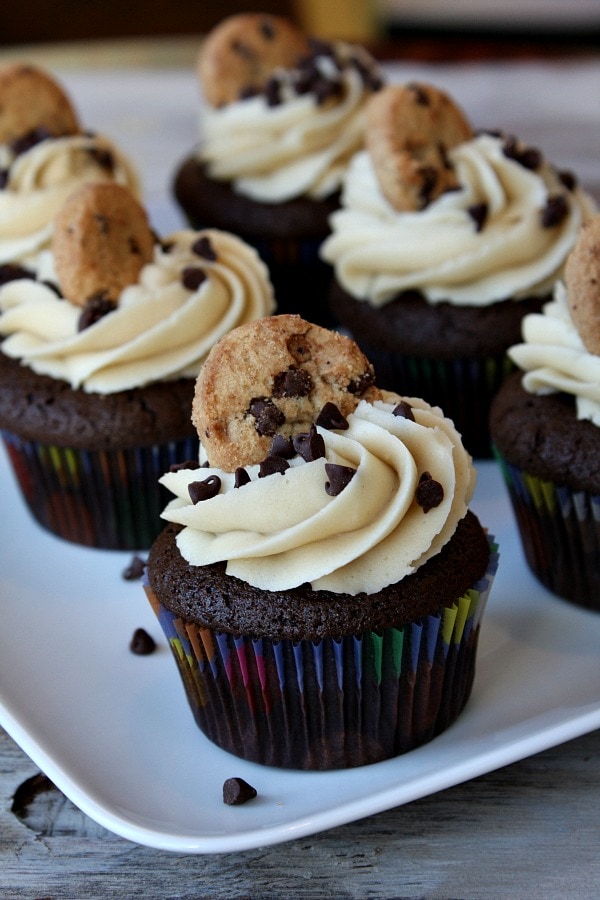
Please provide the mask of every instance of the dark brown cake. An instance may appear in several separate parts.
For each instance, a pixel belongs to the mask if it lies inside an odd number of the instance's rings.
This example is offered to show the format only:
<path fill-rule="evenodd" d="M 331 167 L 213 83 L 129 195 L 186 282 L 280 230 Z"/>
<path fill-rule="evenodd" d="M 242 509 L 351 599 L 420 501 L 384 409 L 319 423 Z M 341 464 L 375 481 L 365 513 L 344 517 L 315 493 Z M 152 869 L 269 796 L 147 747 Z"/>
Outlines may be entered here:
<path fill-rule="evenodd" d="M 521 387 L 522 371 L 510 375 L 492 404 L 490 418 L 491 435 L 497 450 L 506 461 L 543 479 L 598 495 L 600 491 L 600 429 L 590 421 L 576 419 L 574 397 L 559 393 L 543 395 L 532 394 Z"/>
<path fill-rule="evenodd" d="M 155 542 L 148 557 L 148 575 L 150 585 L 163 604 L 176 614 L 218 630 L 279 640 L 312 640 L 398 627 L 437 611 L 461 595 L 484 575 L 489 558 L 489 545 L 480 523 L 471 512 L 459 524 L 451 541 L 413 575 L 372 595 L 359 594 L 352 596 L 325 591 L 314 591 L 307 585 L 280 592 L 263 591 L 225 573 L 225 563 L 193 568 L 182 557 L 175 542 L 178 526 L 168 525 Z"/>
<path fill-rule="evenodd" d="M 37 441 L 59 446 L 93 450 L 113 450 L 136 446 L 144 446 L 164 441 L 195 437 L 196 433 L 190 419 L 190 409 L 194 391 L 194 379 L 183 379 L 172 382 L 157 382 L 145 387 L 103 395 L 72 389 L 67 382 L 37 374 L 28 367 L 0 352 L 0 429 L 18 433 L 23 440 Z"/>

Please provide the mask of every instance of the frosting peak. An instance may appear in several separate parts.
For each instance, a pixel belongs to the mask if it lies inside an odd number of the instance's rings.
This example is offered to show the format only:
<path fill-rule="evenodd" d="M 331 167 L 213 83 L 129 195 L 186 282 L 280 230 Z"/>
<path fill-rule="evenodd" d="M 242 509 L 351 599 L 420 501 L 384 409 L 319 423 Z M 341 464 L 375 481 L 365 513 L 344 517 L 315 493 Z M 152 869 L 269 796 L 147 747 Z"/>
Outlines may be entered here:
<path fill-rule="evenodd" d="M 236 475 L 215 468 L 185 469 L 165 474 L 160 481 L 176 496 L 163 513 L 164 519 L 184 525 L 177 540 L 181 554 L 191 565 L 206 565 L 226 559 L 228 573 L 259 587 L 275 591 L 309 582 L 313 589 L 352 594 L 373 593 L 404 578 L 441 550 L 466 512 L 475 485 L 475 469 L 451 421 L 422 400 L 405 398 L 411 413 L 393 414 L 401 398 L 387 393 L 384 400 L 371 403 L 362 399 L 342 430 L 315 428 L 323 441 L 324 455 L 307 462 L 298 455 L 272 474 L 261 477 L 261 465 L 247 466 L 248 482 L 236 488 Z M 206 499 L 193 503 L 190 496 L 190 486 L 208 479 L 213 487 Z"/>

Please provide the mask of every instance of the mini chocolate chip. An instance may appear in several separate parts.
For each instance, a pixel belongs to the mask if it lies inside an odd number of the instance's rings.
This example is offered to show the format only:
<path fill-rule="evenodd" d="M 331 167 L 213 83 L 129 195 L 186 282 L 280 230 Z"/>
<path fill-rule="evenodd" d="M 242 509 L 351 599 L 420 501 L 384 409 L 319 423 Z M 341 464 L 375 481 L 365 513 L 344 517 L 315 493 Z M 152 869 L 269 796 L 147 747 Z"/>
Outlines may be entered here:
<path fill-rule="evenodd" d="M 347 420 L 336 405 L 332 402 L 326 402 L 317 417 L 316 421 L 316 425 L 328 430 L 347 430 L 349 426 Z"/>
<path fill-rule="evenodd" d="M 89 147 L 86 152 L 100 166 L 109 172 L 114 171 L 115 166 L 114 157 L 111 151 L 107 149 L 103 149 L 95 147 Z"/>
<path fill-rule="evenodd" d="M 207 277 L 205 272 L 200 268 L 193 266 L 186 266 L 181 273 L 181 282 L 185 288 L 191 291 L 197 290 Z"/>
<path fill-rule="evenodd" d="M 138 580 L 143 576 L 145 565 L 145 561 L 138 555 L 133 555 L 128 566 L 123 570 L 122 574 L 123 580 Z"/>
<path fill-rule="evenodd" d="M 419 168 L 418 173 L 422 181 L 419 193 L 420 200 L 423 206 L 426 206 L 430 202 L 432 194 L 438 182 L 438 174 L 436 169 L 432 166 L 423 166 Z"/>
<path fill-rule="evenodd" d="M 291 459 L 296 453 L 292 440 L 279 433 L 274 436 L 270 446 L 269 455 L 281 457 L 285 459 Z"/>
<path fill-rule="evenodd" d="M 306 370 L 294 367 L 290 367 L 287 371 L 281 372 L 274 376 L 273 385 L 273 396 L 278 398 L 283 397 L 301 397 L 309 395 L 313 386 L 313 382 L 311 376 Z"/>
<path fill-rule="evenodd" d="M 556 195 L 548 198 L 546 205 L 541 212 L 541 223 L 543 228 L 551 228 L 560 224 L 568 214 L 569 206 L 566 198 L 562 195 Z"/>
<path fill-rule="evenodd" d="M 188 492 L 193 504 L 215 497 L 219 493 L 221 485 L 221 479 L 216 475 L 212 475 L 202 481 L 191 482 L 188 488 Z"/>
<path fill-rule="evenodd" d="M 476 232 L 481 232 L 487 218 L 488 212 L 488 204 L 485 202 L 470 205 L 467 209 L 467 212 L 474 221 L 476 228 Z"/>
<path fill-rule="evenodd" d="M 129 646 L 131 652 L 137 655 L 148 655 L 154 652 L 156 648 L 156 644 L 151 635 L 142 628 L 137 628 L 132 637 Z"/>
<path fill-rule="evenodd" d="M 567 170 L 563 170 L 557 173 L 560 181 L 571 192 L 575 190 L 577 186 L 577 179 L 574 173 Z"/>
<path fill-rule="evenodd" d="M 275 107 L 281 103 L 281 86 L 277 79 L 272 77 L 267 82 L 264 89 L 264 94 L 268 107 Z"/>
<path fill-rule="evenodd" d="M 8 182 L 9 174 L 9 169 L 0 169 L 0 190 L 5 188 Z"/>
<path fill-rule="evenodd" d="M 514 136 L 509 136 L 506 141 L 503 148 L 503 152 L 506 157 L 514 160 L 524 167 L 531 170 L 536 170 L 540 165 L 542 161 L 542 155 L 540 151 L 535 148 L 527 147 L 522 147 Z"/>
<path fill-rule="evenodd" d="M 249 483 L 251 480 L 249 475 L 245 468 L 241 467 L 237 467 L 234 474 L 234 488 L 240 488 Z"/>
<path fill-rule="evenodd" d="M 223 784 L 223 802 L 228 805 L 241 805 L 255 798 L 258 795 L 256 789 L 243 779 L 238 777 L 232 777 L 225 780 Z"/>
<path fill-rule="evenodd" d="M 392 412 L 393 416 L 402 417 L 408 419 L 412 421 L 415 421 L 414 415 L 411 407 L 409 403 L 405 401 L 400 401 L 395 407 Z"/>
<path fill-rule="evenodd" d="M 335 80 L 322 77 L 317 80 L 313 86 L 312 91 L 316 99 L 317 105 L 323 105 L 324 102 L 331 97 L 341 96 L 342 90 L 342 86 L 340 82 Z"/>
<path fill-rule="evenodd" d="M 296 451 L 306 462 L 310 462 L 325 456 L 325 445 L 323 437 L 317 431 L 315 425 L 311 425 L 309 432 L 305 433 L 298 433 L 293 436 L 293 444 Z"/>
<path fill-rule="evenodd" d="M 86 303 L 78 319 L 78 331 L 82 331 L 94 324 L 102 318 L 112 312 L 116 309 L 116 303 L 105 295 L 104 293 L 100 293 L 89 298 Z"/>
<path fill-rule="evenodd" d="M 425 513 L 440 505 L 444 497 L 443 486 L 431 476 L 430 472 L 424 472 L 421 476 L 415 494 L 415 499 L 418 505 L 422 507 Z"/>
<path fill-rule="evenodd" d="M 191 249 L 194 254 L 209 261 L 216 261 L 217 255 L 208 236 L 201 236 L 192 244 Z"/>
<path fill-rule="evenodd" d="M 275 36 L 275 30 L 272 24 L 269 20 L 263 20 L 260 24 L 260 30 L 264 38 L 269 41 L 273 40 Z"/>
<path fill-rule="evenodd" d="M 43 126 L 39 126 L 10 142 L 10 147 L 15 154 L 19 155 L 26 152 L 40 142 L 53 136 L 48 128 Z"/>
<path fill-rule="evenodd" d="M 375 378 L 373 369 L 366 371 L 356 379 L 353 379 L 348 385 L 348 391 L 353 394 L 359 396 L 363 394 L 374 382 Z"/>
<path fill-rule="evenodd" d="M 35 274 L 26 268 L 14 263 L 5 263 L 0 265 L 0 285 L 14 280 L 23 279 L 30 279 L 35 280 Z"/>
<path fill-rule="evenodd" d="M 273 402 L 270 398 L 255 398 L 251 400 L 248 411 L 256 420 L 255 427 L 259 435 L 264 436 L 270 436 L 274 435 L 279 427 L 285 423 L 285 417 L 283 413 Z"/>
<path fill-rule="evenodd" d="M 356 469 L 338 464 L 326 463 L 325 470 L 329 480 L 325 484 L 325 491 L 330 496 L 337 496 L 344 490 L 356 473 Z"/>
<path fill-rule="evenodd" d="M 289 467 L 289 463 L 283 458 L 279 456 L 269 456 L 260 462 L 259 467 L 259 473 L 258 477 L 261 478 L 276 474 L 283 474 Z"/>
<path fill-rule="evenodd" d="M 44 280 L 40 282 L 42 284 L 50 290 L 52 290 L 57 296 L 62 298 L 62 293 L 60 287 L 54 282 L 48 280 Z"/>
<path fill-rule="evenodd" d="M 169 468 L 169 472 L 176 472 L 182 470 L 195 470 L 201 467 L 198 461 L 193 459 L 171 464 Z"/>

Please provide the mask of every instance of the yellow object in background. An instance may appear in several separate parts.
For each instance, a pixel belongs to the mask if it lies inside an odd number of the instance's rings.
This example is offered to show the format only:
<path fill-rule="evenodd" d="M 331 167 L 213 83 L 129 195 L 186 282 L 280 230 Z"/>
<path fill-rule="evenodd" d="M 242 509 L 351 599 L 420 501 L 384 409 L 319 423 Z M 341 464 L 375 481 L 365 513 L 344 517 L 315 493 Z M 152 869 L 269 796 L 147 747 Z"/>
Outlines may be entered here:
<path fill-rule="evenodd" d="M 300 25 L 307 33 L 323 39 L 339 38 L 359 42 L 366 42 L 376 37 L 377 32 L 375 4 L 372 0 L 293 0 L 293 7 Z"/>

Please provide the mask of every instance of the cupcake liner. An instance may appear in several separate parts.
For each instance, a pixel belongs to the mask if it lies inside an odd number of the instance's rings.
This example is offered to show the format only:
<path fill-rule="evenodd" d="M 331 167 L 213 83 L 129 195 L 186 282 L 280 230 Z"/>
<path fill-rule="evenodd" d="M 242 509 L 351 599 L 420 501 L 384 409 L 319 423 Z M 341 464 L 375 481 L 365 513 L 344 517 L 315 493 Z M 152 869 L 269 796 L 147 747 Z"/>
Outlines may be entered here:
<path fill-rule="evenodd" d="M 600 496 L 558 485 L 533 475 L 506 461 L 496 452 L 514 511 L 526 560 L 532 572 L 544 586 L 563 599 L 587 609 L 600 611 Z"/>
<path fill-rule="evenodd" d="M 188 438 L 156 445 L 111 451 L 92 451 L 60 447 L 23 439 L 4 430 L 2 437 L 25 503 L 38 523 L 54 534 L 71 542 L 95 548 L 128 550 L 147 549 L 164 526 L 160 515 L 168 500 L 168 494 L 158 483 L 158 478 L 175 462 L 198 456 L 198 438 Z"/>
<path fill-rule="evenodd" d="M 374 365 L 378 386 L 408 396 L 418 396 L 430 403 L 442 407 L 445 415 L 453 420 L 467 450 L 476 458 L 491 458 L 492 453 L 488 422 L 491 402 L 506 377 L 515 366 L 504 352 L 479 358 L 435 359 L 404 355 L 380 348 L 374 348 L 359 337 L 355 337 L 361 349 Z"/>
<path fill-rule="evenodd" d="M 402 628 L 320 640 L 276 641 L 221 632 L 184 620 L 163 607 L 146 581 L 145 591 L 173 652 L 195 720 L 206 736 L 223 749 L 245 759 L 272 766 L 300 769 L 333 769 L 364 765 L 402 754 L 434 738 L 455 720 L 467 701 L 472 688 L 480 624 L 497 565 L 497 548 L 490 538 L 491 555 L 487 575 L 453 605 Z"/>

